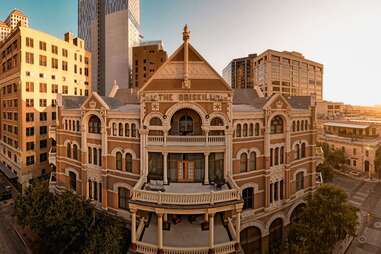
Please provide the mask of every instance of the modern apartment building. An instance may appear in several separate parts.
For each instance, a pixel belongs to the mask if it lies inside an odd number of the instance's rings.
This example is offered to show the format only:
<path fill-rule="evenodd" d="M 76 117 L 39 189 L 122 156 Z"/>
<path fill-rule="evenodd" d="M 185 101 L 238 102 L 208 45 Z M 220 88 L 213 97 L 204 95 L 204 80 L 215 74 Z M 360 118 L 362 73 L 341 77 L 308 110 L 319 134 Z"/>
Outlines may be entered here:
<path fill-rule="evenodd" d="M 91 91 L 90 82 L 90 54 L 84 49 L 84 41 L 78 38 L 74 38 L 72 34 L 66 33 L 64 41 L 43 32 L 23 26 L 19 26 L 8 36 L 6 40 L 0 43 L 0 108 L 1 112 L 0 119 L 0 134 L 1 138 L 0 145 L 0 169 L 13 178 L 17 177 L 19 182 L 25 187 L 32 178 L 45 175 L 51 170 L 48 161 L 48 152 L 54 140 L 49 139 L 49 127 L 54 126 L 57 120 L 56 105 L 57 94 L 85 96 Z"/>
<path fill-rule="evenodd" d="M 143 86 L 146 82 L 157 70 L 167 59 L 167 52 L 163 49 L 163 45 L 162 41 L 149 41 L 147 42 L 142 42 L 139 46 L 133 47 L 133 59 L 132 78 L 132 82 L 130 88 L 139 88 Z"/>
<path fill-rule="evenodd" d="M 16 10 L 11 11 L 7 18 L 6 18 L 4 22 L 0 22 L 0 43 L 6 39 L 14 29 L 18 27 L 20 24 L 26 27 L 28 27 L 29 23 L 28 17 L 23 14 L 20 10 L 14 9 Z"/>
<path fill-rule="evenodd" d="M 323 65 L 305 58 L 301 53 L 285 51 L 281 52 L 269 49 L 258 55 L 252 54 L 245 58 L 233 59 L 223 71 L 223 76 L 232 88 L 257 87 L 262 91 L 265 96 L 270 96 L 276 92 L 285 96 L 315 96 L 317 101 L 321 101 L 323 94 Z"/>
<path fill-rule="evenodd" d="M 331 150 L 339 149 L 346 153 L 347 159 L 347 166 L 357 172 L 359 172 L 370 178 L 376 178 L 381 179 L 381 169 L 376 167 L 375 162 L 377 152 L 381 147 L 381 121 L 377 121 L 347 120 L 342 121 L 329 121 L 324 123 L 324 134 L 319 136 L 319 142 L 327 144 Z"/>
<path fill-rule="evenodd" d="M 92 52 L 92 58 L 93 88 L 101 95 L 108 95 L 111 90 L 114 83 L 116 82 L 120 88 L 130 88 L 132 69 L 132 47 L 139 44 L 140 38 L 140 0 L 78 0 L 78 27 L 79 37 L 84 39 L 86 44 L 86 49 Z"/>
<path fill-rule="evenodd" d="M 241 249 L 247 254 L 267 253 L 275 248 L 286 236 L 285 227 L 298 218 L 305 199 L 316 187 L 316 165 L 321 162 L 321 151 L 316 146 L 315 106 L 310 97 L 286 97 L 276 94 L 266 98 L 258 96 L 253 89 L 232 89 L 189 42 L 190 33 L 185 27 L 183 36 L 184 42 L 138 91 L 135 98 L 116 93 L 115 97 L 101 96 L 95 92 L 83 97 L 63 96 L 58 105 L 56 182 L 51 181 L 51 188 L 58 190 L 65 189 L 73 191 L 85 199 L 90 199 L 99 208 L 126 219 L 131 225 L 131 251 L 139 253 L 198 253 L 235 253 Z"/>

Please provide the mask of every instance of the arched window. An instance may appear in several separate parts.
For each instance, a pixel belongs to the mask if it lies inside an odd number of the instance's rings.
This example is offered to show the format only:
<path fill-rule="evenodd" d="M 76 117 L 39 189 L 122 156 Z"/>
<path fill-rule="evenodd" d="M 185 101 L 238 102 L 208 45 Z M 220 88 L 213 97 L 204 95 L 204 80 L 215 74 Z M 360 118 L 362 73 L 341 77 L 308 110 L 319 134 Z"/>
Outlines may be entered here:
<path fill-rule="evenodd" d="M 250 171 L 256 170 L 256 152 L 252 152 L 250 153 L 249 162 L 249 167 Z"/>
<path fill-rule="evenodd" d="M 243 123 L 242 136 L 245 137 L 247 136 L 248 127 L 246 123 L 244 125 Z"/>
<path fill-rule="evenodd" d="M 123 136 L 123 132 L 124 134 L 123 129 L 123 124 L 121 123 L 120 122 L 118 127 L 119 135 L 119 136 Z"/>
<path fill-rule="evenodd" d="M 89 124 L 89 133 L 91 133 L 100 134 L 101 130 L 101 123 L 100 119 L 96 116 L 94 116 L 94 115 L 90 117 Z"/>
<path fill-rule="evenodd" d="M 118 190 L 118 208 L 123 209 L 128 209 L 128 201 L 130 194 L 128 189 L 126 188 L 119 187 Z"/>
<path fill-rule="evenodd" d="M 282 146 L 280 150 L 280 164 L 283 164 L 284 162 L 284 147 Z"/>
<path fill-rule="evenodd" d="M 253 123 L 250 123 L 249 128 L 249 136 L 254 136 L 254 127 Z"/>
<path fill-rule="evenodd" d="M 279 249 L 283 241 L 283 222 L 281 218 L 278 218 L 271 223 L 269 231 L 269 242 L 270 254 L 272 254 L 279 253 Z"/>
<path fill-rule="evenodd" d="M 244 253 L 257 254 L 261 254 L 262 252 L 262 238 L 260 229 L 256 227 L 249 227 L 240 232 L 240 242 L 243 252 Z"/>
<path fill-rule="evenodd" d="M 298 119 L 297 124 L 297 130 L 299 133 L 300 129 L 300 121 Z"/>
<path fill-rule="evenodd" d="M 112 135 L 115 136 L 117 135 L 117 127 L 116 123 L 113 123 L 112 126 Z"/>
<path fill-rule="evenodd" d="M 81 131 L 80 130 L 80 123 L 78 119 L 77 121 L 77 132 Z"/>
<path fill-rule="evenodd" d="M 278 134 L 283 133 L 284 129 L 284 125 L 283 120 L 281 116 L 275 116 L 271 121 L 271 134 Z"/>
<path fill-rule="evenodd" d="M 245 188 L 242 192 L 242 197 L 244 201 L 243 209 L 253 209 L 254 207 L 253 201 L 254 199 L 254 188 L 250 187 L 249 188 Z"/>
<path fill-rule="evenodd" d="M 241 124 L 238 124 L 236 128 L 236 137 L 241 137 Z"/>
<path fill-rule="evenodd" d="M 292 128 L 294 133 L 296 130 L 296 123 L 297 122 L 293 121 L 293 127 Z"/>
<path fill-rule="evenodd" d="M 102 150 L 100 147 L 98 150 L 99 160 L 99 161 L 98 165 L 101 166 L 102 166 Z"/>
<path fill-rule="evenodd" d="M 296 174 L 296 191 L 298 191 L 304 189 L 304 172 L 300 172 Z"/>
<path fill-rule="evenodd" d="M 69 143 L 67 143 L 67 157 L 70 158 L 71 158 L 71 144 Z"/>
<path fill-rule="evenodd" d="M 89 164 L 92 163 L 92 148 L 90 147 L 88 147 L 88 162 Z"/>
<path fill-rule="evenodd" d="M 74 172 L 70 171 L 69 172 L 69 178 L 70 186 L 70 190 L 75 191 L 76 191 L 76 174 Z"/>
<path fill-rule="evenodd" d="M 298 144 L 296 144 L 296 159 L 299 160 L 300 158 L 300 145 Z"/>
<path fill-rule="evenodd" d="M 305 158 L 306 156 L 306 143 L 303 143 L 301 146 L 301 158 Z"/>
<path fill-rule="evenodd" d="M 126 171 L 128 172 L 132 172 L 132 155 L 130 153 L 126 153 L 125 162 Z"/>
<path fill-rule="evenodd" d="M 131 132 L 132 136 L 131 134 L 132 137 L 137 137 L 137 135 L 136 124 L 132 123 L 131 126 Z"/>
<path fill-rule="evenodd" d="M 212 119 L 211 122 L 211 126 L 223 126 L 224 124 L 221 118 L 217 117 L 216 117 Z"/>
<path fill-rule="evenodd" d="M 98 164 L 98 156 L 97 149 L 95 148 L 93 148 L 93 164 L 96 165 Z"/>
<path fill-rule="evenodd" d="M 70 132 L 72 128 L 72 122 L 73 121 L 69 120 L 69 128 Z"/>
<path fill-rule="evenodd" d="M 305 130 L 308 130 L 308 120 L 306 120 L 305 123 Z"/>
<path fill-rule="evenodd" d="M 240 172 L 247 172 L 247 164 L 248 160 L 247 155 L 246 153 L 242 153 L 240 159 Z"/>
<path fill-rule="evenodd" d="M 125 136 L 128 137 L 130 136 L 130 130 L 129 125 L 127 122 L 125 125 Z"/>
<path fill-rule="evenodd" d="M 162 126 L 162 121 L 157 117 L 155 117 L 151 119 L 149 124 L 151 125 L 149 126 Z"/>
<path fill-rule="evenodd" d="M 116 155 L 116 169 L 121 171 L 122 169 L 122 154 L 121 152 L 117 152 Z"/>
<path fill-rule="evenodd" d="M 301 131 L 304 131 L 304 120 L 301 120 Z"/>
<path fill-rule="evenodd" d="M 68 130 L 68 122 L 69 121 L 65 120 L 65 128 L 64 126 L 65 130 Z"/>
<path fill-rule="evenodd" d="M 275 162 L 275 165 L 279 165 L 279 148 L 275 148 L 275 152 L 274 157 L 275 161 L 274 159 Z"/>
<path fill-rule="evenodd" d="M 260 134 L 260 127 L 259 123 L 256 123 L 255 126 L 255 136 L 259 136 Z"/>
<path fill-rule="evenodd" d="M 73 159 L 78 160 L 78 147 L 75 143 L 73 146 Z"/>

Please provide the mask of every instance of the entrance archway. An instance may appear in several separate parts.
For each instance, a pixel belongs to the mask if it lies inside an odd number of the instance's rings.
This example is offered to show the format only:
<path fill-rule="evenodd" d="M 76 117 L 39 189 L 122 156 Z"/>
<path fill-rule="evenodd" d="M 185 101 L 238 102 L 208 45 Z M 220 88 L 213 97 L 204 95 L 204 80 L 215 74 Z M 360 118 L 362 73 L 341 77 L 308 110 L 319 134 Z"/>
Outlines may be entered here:
<path fill-rule="evenodd" d="M 240 239 L 242 251 L 245 254 L 261 254 L 262 252 L 261 239 L 261 232 L 259 228 L 253 226 L 245 229 L 240 233 Z"/>
<path fill-rule="evenodd" d="M 178 136 L 193 136 L 202 135 L 202 120 L 200 116 L 197 112 L 192 109 L 181 109 L 175 113 L 171 119 L 171 128 L 169 132 L 169 135 Z"/>
<path fill-rule="evenodd" d="M 290 222 L 291 224 L 296 223 L 298 223 L 300 220 L 303 213 L 303 211 L 306 206 L 303 202 L 302 204 L 300 204 L 296 207 L 294 209 L 291 214 L 290 218 Z"/>
<path fill-rule="evenodd" d="M 283 239 L 283 220 L 280 218 L 278 218 L 271 223 L 269 231 L 269 253 L 272 254 L 276 254 L 280 252 L 280 247 L 282 243 Z"/>

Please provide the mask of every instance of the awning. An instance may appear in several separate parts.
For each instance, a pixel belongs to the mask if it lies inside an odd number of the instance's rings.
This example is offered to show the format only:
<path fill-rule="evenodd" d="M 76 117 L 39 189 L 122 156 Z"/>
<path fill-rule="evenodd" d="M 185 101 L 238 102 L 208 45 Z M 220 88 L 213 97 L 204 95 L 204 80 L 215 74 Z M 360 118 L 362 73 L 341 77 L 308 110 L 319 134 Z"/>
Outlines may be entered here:
<path fill-rule="evenodd" d="M 13 179 L 17 179 L 17 175 L 11 170 L 3 164 L 1 162 L 0 164 L 0 170 L 7 178 L 11 180 Z"/>
<path fill-rule="evenodd" d="M 370 127 L 370 125 L 368 124 L 363 124 L 347 123 L 331 122 L 327 123 L 325 123 L 324 126 L 338 127 L 347 128 L 348 128 L 365 129 Z"/>

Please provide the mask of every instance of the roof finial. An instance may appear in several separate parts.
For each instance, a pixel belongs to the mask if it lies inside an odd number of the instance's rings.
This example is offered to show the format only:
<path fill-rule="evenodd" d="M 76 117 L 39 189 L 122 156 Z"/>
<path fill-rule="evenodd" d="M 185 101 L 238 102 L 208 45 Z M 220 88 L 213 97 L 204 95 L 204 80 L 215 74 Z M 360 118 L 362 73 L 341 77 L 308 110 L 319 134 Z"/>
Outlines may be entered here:
<path fill-rule="evenodd" d="M 186 42 L 190 39 L 190 33 L 187 23 L 184 27 L 183 36 L 183 41 Z"/>

